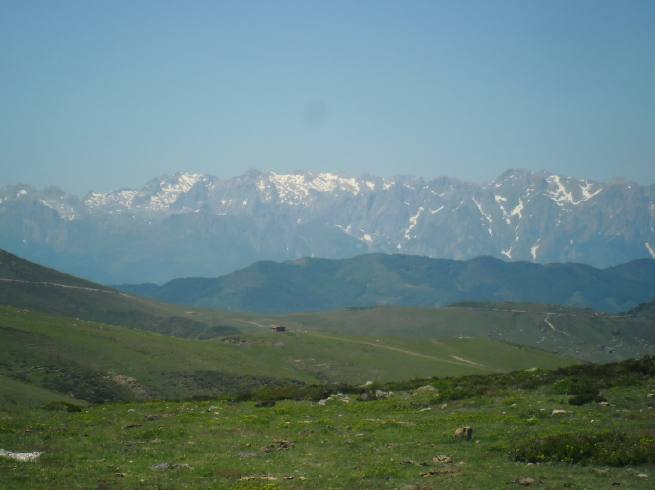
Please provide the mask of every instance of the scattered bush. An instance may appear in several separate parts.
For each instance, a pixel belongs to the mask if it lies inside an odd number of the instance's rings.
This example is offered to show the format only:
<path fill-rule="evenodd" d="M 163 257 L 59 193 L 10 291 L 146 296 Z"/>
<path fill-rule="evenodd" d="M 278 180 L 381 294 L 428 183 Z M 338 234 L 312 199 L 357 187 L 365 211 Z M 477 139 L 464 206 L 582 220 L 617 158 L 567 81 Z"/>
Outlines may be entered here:
<path fill-rule="evenodd" d="M 513 460 L 536 463 L 549 462 L 561 462 L 575 464 L 594 464 L 599 465 L 622 466 L 636 464 L 655 463 L 655 437 L 651 435 L 642 436 L 617 432 L 608 432 L 596 434 L 574 433 L 567 433 L 527 439 L 515 447 L 512 452 Z"/>
<path fill-rule="evenodd" d="M 75 404 L 63 401 L 53 401 L 44 405 L 42 408 L 46 410 L 53 411 L 64 411 L 73 413 L 74 412 L 81 412 L 82 408 Z"/>
<path fill-rule="evenodd" d="M 105 373 L 94 371 L 71 363 L 47 370 L 44 374 L 42 383 L 43 387 L 60 393 L 69 394 L 76 398 L 96 404 L 111 402 L 131 401 L 135 397 L 128 387 L 119 385 L 111 381 Z"/>
<path fill-rule="evenodd" d="M 476 383 L 464 383 L 451 384 L 450 386 L 445 386 L 439 390 L 438 400 L 441 401 L 457 400 L 482 396 L 488 393 L 488 388 L 483 385 Z"/>
<path fill-rule="evenodd" d="M 531 390 L 547 385 L 553 385 L 553 390 L 558 393 L 573 395 L 571 404 L 580 404 L 603 400 L 597 390 L 622 385 L 632 385 L 646 378 L 655 376 L 655 356 L 648 356 L 641 359 L 608 364 L 585 364 L 549 371 L 541 369 L 489 375 L 475 375 L 445 378 L 419 378 L 401 382 L 379 383 L 365 387 L 341 384 L 307 385 L 290 382 L 280 385 L 239 392 L 233 401 L 302 400 L 317 401 L 339 392 L 356 395 L 375 390 L 400 392 L 413 390 L 429 384 L 439 392 L 433 403 L 479 397 L 500 395 L 520 389 Z"/>
<path fill-rule="evenodd" d="M 247 393 L 241 393 L 235 397 L 235 401 L 248 401 L 267 402 L 285 400 L 301 400 L 318 401 L 337 393 L 358 393 L 363 389 L 344 384 L 316 385 L 303 385 L 295 383 L 290 383 L 284 385 L 264 387 Z"/>
<path fill-rule="evenodd" d="M 560 394 L 574 395 L 587 394 L 592 394 L 597 393 L 602 384 L 597 381 L 588 379 L 582 376 L 575 376 L 571 377 L 566 377 L 555 382 L 552 387 L 553 392 Z"/>
<path fill-rule="evenodd" d="M 597 392 L 595 393 L 583 393 L 572 396 L 569 400 L 569 405 L 577 405 L 577 406 L 595 402 L 597 403 L 603 401 L 607 400 Z"/>

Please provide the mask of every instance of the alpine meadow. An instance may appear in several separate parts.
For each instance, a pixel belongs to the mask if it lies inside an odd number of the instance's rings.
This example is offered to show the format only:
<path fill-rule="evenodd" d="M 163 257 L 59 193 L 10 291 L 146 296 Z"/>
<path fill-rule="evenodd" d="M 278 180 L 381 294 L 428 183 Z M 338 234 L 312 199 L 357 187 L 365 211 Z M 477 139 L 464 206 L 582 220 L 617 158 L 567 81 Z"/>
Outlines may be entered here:
<path fill-rule="evenodd" d="M 92 2 L 27 0 L 0 4 L 0 263 L 0 489 L 168 490 L 223 489 L 372 490 L 655 489 L 655 29 L 655 3 L 645 0 L 532 2 L 480 0 L 322 2 L 293 0 Z"/>

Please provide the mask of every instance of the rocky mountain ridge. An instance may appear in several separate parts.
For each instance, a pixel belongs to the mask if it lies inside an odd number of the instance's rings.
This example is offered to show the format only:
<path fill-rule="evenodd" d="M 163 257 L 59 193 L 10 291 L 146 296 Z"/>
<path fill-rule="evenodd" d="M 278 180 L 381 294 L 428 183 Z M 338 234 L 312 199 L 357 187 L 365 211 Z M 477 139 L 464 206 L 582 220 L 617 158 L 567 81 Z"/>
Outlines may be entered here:
<path fill-rule="evenodd" d="M 605 267 L 635 259 L 655 257 L 655 185 L 646 186 L 620 180 L 605 183 L 576 179 L 547 172 L 507 171 L 490 183 L 477 185 L 446 177 L 428 180 L 413 176 L 386 178 L 371 176 L 350 177 L 329 173 L 278 174 L 253 170 L 234 178 L 222 179 L 209 175 L 184 173 L 152 180 L 140 189 L 126 189 L 106 193 L 92 192 L 79 199 L 55 188 L 38 189 L 17 185 L 0 188 L 0 246 L 34 260 L 102 282 L 161 282 L 178 276 L 212 276 L 238 269 L 258 260 L 284 260 L 307 256 L 340 258 L 368 252 L 415 254 L 441 258 L 466 259 L 482 255 L 541 263 L 573 261 Z"/>

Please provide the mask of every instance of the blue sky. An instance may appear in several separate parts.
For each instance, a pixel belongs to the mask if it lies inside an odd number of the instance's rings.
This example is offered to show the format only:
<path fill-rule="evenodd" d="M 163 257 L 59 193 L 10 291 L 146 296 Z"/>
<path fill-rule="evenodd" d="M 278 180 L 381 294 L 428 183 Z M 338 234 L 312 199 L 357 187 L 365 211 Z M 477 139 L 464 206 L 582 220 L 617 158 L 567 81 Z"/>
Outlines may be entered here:
<path fill-rule="evenodd" d="M 55 184 L 75 193 L 140 185 L 154 176 L 177 171 L 198 171 L 228 177 L 252 168 L 288 172 L 301 169 L 389 175 L 411 173 L 430 177 L 449 175 L 476 182 L 488 181 L 508 168 L 548 169 L 568 175 L 605 180 L 617 175 L 652 184 L 655 176 L 655 1 L 510 1 L 234 1 L 60 1 L 0 0 L 0 167 L 3 184 L 22 182 L 39 186 Z"/>

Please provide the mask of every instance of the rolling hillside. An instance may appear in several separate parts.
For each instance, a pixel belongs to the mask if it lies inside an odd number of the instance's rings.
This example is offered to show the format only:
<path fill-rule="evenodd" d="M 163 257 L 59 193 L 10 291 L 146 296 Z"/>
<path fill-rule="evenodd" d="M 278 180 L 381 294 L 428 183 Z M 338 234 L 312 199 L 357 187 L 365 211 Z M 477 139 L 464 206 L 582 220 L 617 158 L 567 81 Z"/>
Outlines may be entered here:
<path fill-rule="evenodd" d="M 202 307 L 265 313 L 276 313 L 327 310 L 349 307 L 384 305 L 427 307 L 443 306 L 463 301 L 506 302 L 527 302 L 565 305 L 611 312 L 624 311 L 655 297 L 655 260 L 645 259 L 606 269 L 597 269 L 586 265 L 571 263 L 542 265 L 523 262 L 506 262 L 489 256 L 465 261 L 434 259 L 418 256 L 370 254 L 349 259 L 337 260 L 308 258 L 287 262 L 258 262 L 244 269 L 214 279 L 204 278 L 175 279 L 159 287 L 154 284 L 117 286 L 123 291 L 167 302 Z"/>
<path fill-rule="evenodd" d="M 187 317 L 182 308 L 157 303 L 134 296 L 32 263 L 4 251 L 0 250 L 0 304 L 78 318 L 121 325 L 183 337 L 207 338 L 238 333 L 237 329 L 211 321 L 200 321 Z"/>
<path fill-rule="evenodd" d="M 307 383 L 386 381 L 409 379 L 417 377 L 490 373 L 535 367 L 560 367 L 580 362 L 572 358 L 534 349 L 486 339 L 453 339 L 430 343 L 420 339 L 348 336 L 343 334 L 296 330 L 285 333 L 273 333 L 268 329 L 245 335 L 212 340 L 189 340 L 114 326 L 4 307 L 0 309 L 0 343 L 3 353 L 0 369 L 0 386 L 12 388 L 0 390 L 0 407 L 20 406 L 27 400 L 46 401 L 59 398 L 71 398 L 93 402 L 202 397 L 231 394 L 292 381 Z"/>
<path fill-rule="evenodd" d="M 268 318 L 270 322 L 281 322 L 296 328 L 351 335 L 373 335 L 429 339 L 439 339 L 469 337 L 482 337 L 540 348 L 593 362 L 607 362 L 655 354 L 655 315 L 647 313 L 648 304 L 637 309 L 643 313 L 617 315 L 601 314 L 588 310 L 548 305 L 520 304 L 481 304 L 471 303 L 442 308 L 429 309 L 390 307 L 356 308 L 325 312 L 301 313 Z"/>
<path fill-rule="evenodd" d="M 651 302 L 640 304 L 629 313 L 633 316 L 644 318 L 651 318 L 655 320 L 655 301 L 649 301 Z"/>
<path fill-rule="evenodd" d="M 293 331 L 366 338 L 393 337 L 396 342 L 403 340 L 430 339 L 428 343 L 419 341 L 410 350 L 421 349 L 430 343 L 463 337 L 474 337 L 534 347 L 593 362 L 613 361 L 655 353 L 655 318 L 652 301 L 622 315 L 602 314 L 589 310 L 549 305 L 498 303 L 462 303 L 457 306 L 438 308 L 393 307 L 351 308 L 329 311 L 278 315 L 245 313 L 174 306 L 138 298 L 44 268 L 5 253 L 0 256 L 0 276 L 12 280 L 0 281 L 0 305 L 87 320 L 109 323 L 178 336 L 204 339 L 258 333 L 269 331 L 272 324 L 284 324 Z M 362 260 L 375 261 L 379 259 L 423 259 L 410 257 L 364 256 Z M 378 284 L 383 284 L 382 277 L 395 277 L 380 266 L 378 270 Z M 307 291 L 321 290 L 321 283 L 305 283 Z M 370 266 L 359 268 L 363 277 L 367 277 Z M 175 283 L 183 292 L 184 280 Z M 321 264 L 334 265 L 333 261 L 317 261 Z M 349 271 L 354 277 L 359 270 L 355 268 Z M 279 294 L 291 294 L 279 287 Z M 265 263 L 273 267 L 286 264 Z M 631 275 L 639 270 L 631 267 Z"/>

